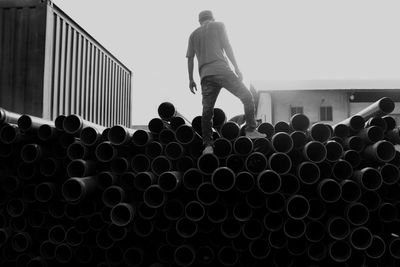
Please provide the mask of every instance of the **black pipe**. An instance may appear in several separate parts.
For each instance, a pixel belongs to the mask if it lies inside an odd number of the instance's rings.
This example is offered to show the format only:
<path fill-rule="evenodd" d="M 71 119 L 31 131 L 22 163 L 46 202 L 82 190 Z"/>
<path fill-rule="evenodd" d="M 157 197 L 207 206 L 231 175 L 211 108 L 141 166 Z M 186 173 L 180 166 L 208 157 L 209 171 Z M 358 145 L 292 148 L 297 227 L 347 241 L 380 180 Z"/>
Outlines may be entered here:
<path fill-rule="evenodd" d="M 83 142 L 76 141 L 68 146 L 67 150 L 67 154 L 68 158 L 72 160 L 79 159 L 87 159 L 89 155 L 89 151 L 87 147 L 83 144 Z"/>
<path fill-rule="evenodd" d="M 172 164 L 170 160 L 166 157 L 161 155 L 155 158 L 151 161 L 151 165 L 150 167 L 152 171 L 155 175 L 160 175 L 164 172 L 169 171 L 172 169 Z"/>
<path fill-rule="evenodd" d="M 359 250 L 366 250 L 372 243 L 372 234 L 368 228 L 364 226 L 360 226 L 362 227 L 357 227 L 352 230 L 350 234 L 349 240 L 354 249 Z"/>
<path fill-rule="evenodd" d="M 399 180 L 400 176 L 400 172 L 398 167 L 393 164 L 387 163 L 386 163 L 378 168 L 381 174 L 383 182 L 386 185 L 392 185 L 396 184 Z"/>
<path fill-rule="evenodd" d="M 200 202 L 196 201 L 191 201 L 186 204 L 184 209 L 185 217 L 192 221 L 197 222 L 201 220 L 202 220 L 205 215 L 205 209 L 203 205 Z"/>
<path fill-rule="evenodd" d="M 358 132 L 358 136 L 363 140 L 365 144 L 372 144 L 381 140 L 384 138 L 384 133 L 383 129 L 377 126 L 370 126 L 366 128 L 365 128 Z"/>
<path fill-rule="evenodd" d="M 341 188 L 341 193 L 342 191 L 341 198 L 342 200 L 348 203 L 356 202 L 357 201 L 361 198 L 362 192 L 360 187 L 359 184 L 352 180 L 347 179 L 340 182 Z"/>
<path fill-rule="evenodd" d="M 310 141 L 304 146 L 303 150 L 303 154 L 305 158 L 309 161 L 316 163 L 319 163 L 325 160 L 327 155 L 327 151 L 326 148 L 323 143 L 322 143 L 318 141 Z"/>
<path fill-rule="evenodd" d="M 277 213 L 283 211 L 285 208 L 286 201 L 286 197 L 281 193 L 280 192 L 276 192 L 268 196 L 268 197 L 266 200 L 266 208 L 271 212 L 275 212 Z"/>
<path fill-rule="evenodd" d="M 180 116 L 175 116 L 170 119 L 169 123 L 171 127 L 171 129 L 175 131 L 179 126 L 186 124 L 186 122 L 185 118 L 184 118 Z"/>
<path fill-rule="evenodd" d="M 395 205 L 391 203 L 385 202 L 383 203 L 381 203 L 378 209 L 378 214 L 381 221 L 385 223 L 389 223 L 393 222 L 397 219 L 398 215 L 398 211 Z"/>
<path fill-rule="evenodd" d="M 239 259 L 237 252 L 230 246 L 224 246 L 220 248 L 217 254 L 217 258 L 220 264 L 222 264 L 222 266 L 235 266 L 237 263 Z"/>
<path fill-rule="evenodd" d="M 163 191 L 160 187 L 159 185 L 151 185 L 144 191 L 143 198 L 144 202 L 150 207 L 154 208 L 158 208 L 162 206 L 165 203 L 166 199 L 165 193 Z"/>
<path fill-rule="evenodd" d="M 22 139 L 22 134 L 21 134 L 19 129 L 18 126 L 11 124 L 4 124 L 0 129 L 0 140 L 2 143 L 9 144 L 17 143 L 18 141 Z"/>
<path fill-rule="evenodd" d="M 200 171 L 204 174 L 207 175 L 211 175 L 219 166 L 219 160 L 217 156 L 213 154 L 204 154 L 200 156 L 197 161 L 197 166 Z"/>
<path fill-rule="evenodd" d="M 160 142 L 156 141 L 150 141 L 145 147 L 145 155 L 150 158 L 152 159 L 158 157 L 156 156 L 160 156 L 163 152 L 163 146 Z"/>
<path fill-rule="evenodd" d="M 233 143 L 234 152 L 240 155 L 245 156 L 249 155 L 253 150 L 253 143 L 251 139 L 245 136 L 240 136 L 234 140 Z"/>
<path fill-rule="evenodd" d="M 307 250 L 307 255 L 312 261 L 319 262 L 324 261 L 322 260 L 326 259 L 328 253 L 328 249 L 326 245 L 324 243 L 320 242 L 315 242 L 317 243 L 312 243 L 308 245 Z"/>
<path fill-rule="evenodd" d="M 75 159 L 70 162 L 67 167 L 67 173 L 69 177 L 84 177 L 93 175 L 96 171 L 96 167 L 97 165 L 95 161 L 91 160 Z"/>
<path fill-rule="evenodd" d="M 55 244 L 58 244 L 63 243 L 66 237 L 66 232 L 64 226 L 60 224 L 56 225 L 55 225 L 49 229 L 48 235 L 48 239 Z"/>
<path fill-rule="evenodd" d="M 245 200 L 248 205 L 254 209 L 257 209 L 265 206 L 265 193 L 263 192 L 258 188 L 253 188 L 252 190 L 248 192 L 245 196 Z"/>
<path fill-rule="evenodd" d="M 227 157 L 231 154 L 232 150 L 232 143 L 227 139 L 222 137 L 217 139 L 214 142 L 214 152 L 217 157 L 222 159 Z"/>
<path fill-rule="evenodd" d="M 112 172 L 118 175 L 120 175 L 124 173 L 129 170 L 130 166 L 130 163 L 129 163 L 127 158 L 123 157 L 115 157 L 111 162 L 110 167 Z"/>
<path fill-rule="evenodd" d="M 49 240 L 44 240 L 46 241 L 41 242 L 39 248 L 40 255 L 45 259 L 50 260 L 54 259 L 55 255 L 55 251 L 56 245 Z"/>
<path fill-rule="evenodd" d="M 245 168 L 245 158 L 237 154 L 230 154 L 226 159 L 225 163 L 226 167 L 230 168 L 232 170 L 236 173 L 243 171 Z"/>
<path fill-rule="evenodd" d="M 186 125 L 182 125 L 178 127 L 174 133 L 175 134 L 175 138 L 177 141 L 178 142 L 183 145 L 187 145 L 193 142 L 194 140 L 199 138 L 192 126 Z"/>
<path fill-rule="evenodd" d="M 170 143 L 166 144 L 164 152 L 166 157 L 171 160 L 177 160 L 181 158 L 185 153 L 185 151 L 183 145 L 177 142 L 173 142 L 175 141 L 171 142 L 168 142 Z"/>
<path fill-rule="evenodd" d="M 292 162 L 290 158 L 287 154 L 280 152 L 276 152 L 271 155 L 268 160 L 268 164 L 270 168 L 270 169 L 274 171 L 280 175 L 286 174 L 291 170 L 292 166 Z"/>
<path fill-rule="evenodd" d="M 356 226 L 360 226 L 366 224 L 370 216 L 369 215 L 369 211 L 367 207 L 363 204 L 360 202 L 355 202 L 348 205 L 345 210 L 345 216 L 348 221 L 352 224 Z"/>
<path fill-rule="evenodd" d="M 243 202 L 237 202 L 233 207 L 232 214 L 235 219 L 239 221 L 243 222 L 247 221 L 251 219 L 253 215 L 253 210 L 247 203 Z"/>
<path fill-rule="evenodd" d="M 310 125 L 310 121 L 308 117 L 306 115 L 299 113 L 295 114 L 290 118 L 290 124 L 291 128 L 295 131 L 306 131 Z"/>
<path fill-rule="evenodd" d="M 65 236 L 65 240 L 68 244 L 69 245 L 73 247 L 79 246 L 83 243 L 84 239 L 83 240 L 83 235 L 77 231 L 75 227 L 72 226 L 66 231 Z"/>
<path fill-rule="evenodd" d="M 0 124 L 7 123 L 17 124 L 19 117 L 20 119 L 21 114 L 16 113 L 8 111 L 8 110 L 1 108 L 0 109 Z"/>
<path fill-rule="evenodd" d="M 263 238 L 264 231 L 265 229 L 264 228 L 263 221 L 259 220 L 254 218 L 255 219 L 250 219 L 243 224 L 242 227 L 242 232 L 245 238 L 252 241 L 261 239 L 262 238 Z M 267 242 L 267 240 L 264 241 Z"/>
<path fill-rule="evenodd" d="M 58 245 L 57 246 L 55 250 L 55 260 L 59 263 L 64 264 L 68 263 L 72 260 L 73 256 L 72 250 L 71 250 L 70 246 L 67 245 L 63 243 L 62 243 Z"/>
<path fill-rule="evenodd" d="M 282 228 L 283 224 L 283 217 L 281 213 L 280 213 L 269 212 L 265 214 L 263 218 L 263 224 L 266 230 L 273 232 L 277 231 Z"/>
<path fill-rule="evenodd" d="M 358 152 L 362 152 L 365 147 L 365 143 L 361 137 L 354 135 L 356 136 L 351 136 L 347 138 L 344 139 L 343 142 L 344 147 L 349 150 L 354 150 Z"/>
<path fill-rule="evenodd" d="M 307 198 L 301 195 L 292 195 L 286 202 L 286 210 L 290 218 L 299 220 L 304 219 L 308 215 L 310 208 L 309 202 L 308 202 Z"/>
<path fill-rule="evenodd" d="M 314 184 L 319 180 L 320 176 L 320 169 L 316 163 L 309 161 L 304 161 L 297 166 L 297 175 L 299 179 L 303 184 L 310 185 Z"/>
<path fill-rule="evenodd" d="M 169 127 L 168 123 L 159 118 L 152 118 L 148 123 L 148 128 L 152 134 L 159 135 L 163 129 Z"/>
<path fill-rule="evenodd" d="M 353 169 L 357 168 L 360 164 L 362 160 L 361 157 L 361 156 L 358 151 L 352 150 L 346 150 L 343 155 L 343 159 L 348 162 L 349 162 Z"/>
<path fill-rule="evenodd" d="M 96 183 L 95 178 L 94 176 L 88 176 L 90 177 L 74 178 L 70 178 L 63 183 L 62 188 L 62 194 L 65 199 L 66 200 L 70 202 L 80 201 L 81 200 L 87 195 L 95 191 L 96 187 Z"/>
<path fill-rule="evenodd" d="M 101 162 L 106 163 L 104 162 L 109 162 L 117 156 L 117 151 L 115 147 L 108 141 L 104 141 L 96 146 L 95 153 L 96 159 Z"/>
<path fill-rule="evenodd" d="M 254 240 L 250 243 L 249 247 L 249 251 L 252 257 L 258 260 L 261 260 L 267 258 L 270 253 L 271 250 L 267 240 L 259 238 L 259 239 Z"/>
<path fill-rule="evenodd" d="M 126 127 L 122 125 L 113 125 L 108 132 L 108 140 L 114 145 L 118 146 L 123 145 L 127 145 L 132 142 L 132 137 L 136 131 L 135 129 L 131 129 Z"/>
<path fill-rule="evenodd" d="M 37 133 L 38 138 L 43 141 L 50 141 L 55 139 L 59 133 L 59 131 L 53 126 L 55 125 L 44 124 L 40 126 L 39 127 Z"/>
<path fill-rule="evenodd" d="M 133 144 L 139 147 L 141 147 L 145 146 L 151 142 L 153 138 L 151 132 L 143 129 L 137 129 L 132 135 L 131 140 Z"/>
<path fill-rule="evenodd" d="M 115 185 L 105 188 L 102 194 L 102 201 L 104 205 L 108 207 L 112 207 L 124 201 L 126 197 L 125 191 L 120 187 L 118 186 L 113 186 Z"/>
<path fill-rule="evenodd" d="M 225 192 L 231 190 L 235 185 L 235 174 L 230 168 L 226 167 L 220 167 L 213 171 L 213 172 L 211 176 L 211 182 L 212 184 L 216 189 L 217 190 L 221 192 Z"/>
<path fill-rule="evenodd" d="M 186 239 L 193 237 L 198 231 L 198 227 L 197 223 L 185 217 L 182 217 L 176 221 L 176 230 L 179 236 Z"/>
<path fill-rule="evenodd" d="M 398 127 L 386 132 L 385 134 L 385 138 L 388 142 L 389 141 L 394 144 L 400 144 L 400 131 L 399 127 Z"/>
<path fill-rule="evenodd" d="M 306 225 L 303 219 L 297 219 L 287 218 L 284 223 L 283 228 L 285 235 L 289 238 L 298 238 L 302 237 L 305 233 L 306 229 Z"/>
<path fill-rule="evenodd" d="M 312 125 L 309 131 L 311 139 L 315 141 L 317 141 L 323 143 L 327 141 L 331 138 L 331 132 L 327 125 L 323 123 L 316 123 Z"/>
<path fill-rule="evenodd" d="M 136 211 L 133 205 L 126 203 L 119 203 L 112 208 L 110 213 L 111 221 L 116 225 L 122 227 L 127 225 L 132 221 L 135 216 Z"/>
<path fill-rule="evenodd" d="M 334 127 L 340 124 L 342 124 L 348 126 L 352 131 L 357 132 L 365 127 L 365 117 L 364 119 L 362 115 L 356 114 L 340 122 L 334 126 Z"/>
<path fill-rule="evenodd" d="M 352 249 L 348 243 L 349 242 L 347 242 L 343 240 L 338 240 L 329 244 L 329 254 L 332 259 L 336 262 L 341 262 L 339 263 L 345 262 L 349 259 L 352 253 Z"/>
<path fill-rule="evenodd" d="M 389 115 L 385 115 L 387 116 L 383 116 L 382 118 L 385 122 L 387 127 L 386 130 L 386 131 L 390 131 L 396 128 L 397 124 L 397 123 L 394 117 Z"/>
<path fill-rule="evenodd" d="M 174 259 L 175 263 L 179 266 L 189 266 L 193 264 L 195 260 L 196 256 L 196 254 L 194 248 L 188 245 L 181 245 L 177 247 L 176 248 L 174 252 Z"/>
<path fill-rule="evenodd" d="M 378 209 L 380 205 L 381 201 L 381 199 L 380 194 L 379 194 L 375 191 L 364 191 L 359 201 L 364 205 L 365 205 L 370 212 L 372 212 Z"/>
<path fill-rule="evenodd" d="M 235 183 L 235 187 L 239 192 L 246 193 L 253 189 L 255 184 L 255 180 L 253 175 L 251 173 L 244 171 L 243 171 L 236 174 Z"/>
<path fill-rule="evenodd" d="M 301 238 L 288 238 L 286 248 L 287 246 L 287 250 L 291 256 L 296 257 L 300 257 L 307 253 L 307 243 L 308 245 L 306 238 L 303 236 L 299 237 Z"/>
<path fill-rule="evenodd" d="M 394 157 L 391 161 L 387 162 L 395 165 L 395 166 L 400 167 L 400 152 L 396 150 L 395 153 L 395 155 Z"/>
<path fill-rule="evenodd" d="M 306 223 L 306 227 L 305 236 L 308 241 L 313 242 L 313 243 L 320 242 L 324 239 L 325 235 L 325 224 L 319 221 L 310 221 Z"/>
<path fill-rule="evenodd" d="M 207 245 L 203 245 L 199 247 L 198 247 L 196 255 L 196 257 L 200 264 L 208 264 L 212 263 L 215 257 L 215 255 L 214 251 L 212 247 Z"/>
<path fill-rule="evenodd" d="M 106 138 L 103 137 L 103 133 L 105 133 L 106 131 L 104 130 L 89 126 L 82 129 L 79 136 L 82 143 L 87 146 L 94 146 L 98 144 L 103 140 L 105 141 L 108 140 L 108 137 Z M 108 135 L 108 131 L 107 130 L 107 135 Z"/>
<path fill-rule="evenodd" d="M 276 249 L 278 251 L 284 250 L 284 249 L 287 245 L 287 239 L 288 239 L 283 230 L 282 228 L 276 231 L 273 231 L 269 233 L 268 238 L 268 242 L 272 248 Z M 282 265 L 277 265 L 280 266 Z"/>
<path fill-rule="evenodd" d="M 271 194 L 276 192 L 280 190 L 281 184 L 281 179 L 280 175 L 276 172 L 272 170 L 263 170 L 257 177 L 257 185 L 259 190 L 265 194 Z"/>
<path fill-rule="evenodd" d="M 379 259 L 385 254 L 386 248 L 386 243 L 380 236 L 376 235 L 372 235 L 372 240 L 370 245 L 365 251 L 366 254 L 369 258 L 374 259 Z"/>
<path fill-rule="evenodd" d="M 142 248 L 136 247 L 130 247 L 126 249 L 125 250 L 123 254 L 123 259 L 124 263 L 128 266 L 139 266 L 143 263 L 145 256 L 145 254 Z"/>
<path fill-rule="evenodd" d="M 222 126 L 227 120 L 225 112 L 220 108 L 216 108 L 216 106 L 213 110 L 213 128 L 218 129 L 220 129 Z"/>
<path fill-rule="evenodd" d="M 161 190 L 168 193 L 177 190 L 181 183 L 182 177 L 180 172 L 174 171 L 167 171 L 162 173 L 161 173 L 158 178 L 158 184 Z"/>
<path fill-rule="evenodd" d="M 6 209 L 6 210 L 9 216 L 14 217 L 18 217 L 22 215 L 25 211 L 26 205 L 26 203 L 24 203 L 23 199 L 17 198 L 12 198 L 7 202 Z"/>
<path fill-rule="evenodd" d="M 308 137 L 306 133 L 302 131 L 295 131 L 291 133 L 290 132 L 290 136 L 293 141 L 293 149 L 297 149 L 295 150 L 301 149 L 304 147 L 308 140 Z"/>
<path fill-rule="evenodd" d="M 43 183 L 38 184 L 35 189 L 35 198 L 40 202 L 45 203 L 50 201 L 54 196 L 56 192 L 56 187 L 54 183 L 47 182 L 43 182 Z"/>
<path fill-rule="evenodd" d="M 162 164 L 165 157 L 164 156 L 160 156 L 152 160 L 149 159 L 146 155 L 142 154 L 137 154 L 131 158 L 130 164 L 132 169 L 135 173 L 145 172 L 149 171 L 149 169 L 153 167 L 153 164 L 155 164 L 154 168 L 162 168 L 163 166 Z M 154 160 L 156 160 L 156 163 L 154 163 Z"/>
<path fill-rule="evenodd" d="M 341 144 L 336 141 L 330 140 L 331 141 L 327 141 L 325 145 L 327 152 L 326 159 L 331 162 L 335 162 L 341 158 L 343 154 L 343 148 Z"/>
<path fill-rule="evenodd" d="M 327 212 L 327 209 L 326 204 L 319 199 L 317 198 L 312 198 L 308 200 L 309 204 L 309 207 L 308 218 L 312 220 L 319 220 L 324 217 Z"/>
<path fill-rule="evenodd" d="M 319 195 L 324 202 L 331 203 L 337 202 L 341 197 L 342 192 L 340 184 L 336 181 L 332 179 L 326 178 L 319 182 L 317 190 Z"/>
<path fill-rule="evenodd" d="M 60 131 L 64 131 L 63 125 L 64 119 L 65 121 L 66 116 L 61 114 L 57 116 L 54 122 L 55 128 Z"/>
<path fill-rule="evenodd" d="M 206 206 L 211 205 L 217 202 L 219 197 L 219 193 L 215 188 L 210 182 L 206 182 L 199 185 L 196 191 L 196 197 L 199 202 Z"/>
<path fill-rule="evenodd" d="M 343 180 L 351 178 L 353 174 L 353 169 L 352 165 L 348 162 L 342 159 L 340 159 L 333 164 L 332 169 L 332 173 L 334 178 L 340 181 Z"/>
<path fill-rule="evenodd" d="M 150 220 L 154 219 L 157 215 L 158 210 L 154 208 L 147 206 L 147 204 L 143 202 L 139 202 L 137 205 L 137 211 L 140 218 Z M 172 199 L 171 201 L 167 201 L 165 206 L 164 207 L 170 202 L 173 201 Z M 175 206 L 172 208 L 176 208 Z"/>
<path fill-rule="evenodd" d="M 348 222 L 343 218 L 338 216 L 333 216 L 328 220 L 327 225 L 327 231 L 330 237 L 336 240 L 343 240 L 347 238 L 349 236 L 350 232 L 350 226 Z"/>
<path fill-rule="evenodd" d="M 182 201 L 175 199 L 170 200 L 166 201 L 165 205 L 164 205 L 162 210 L 164 215 L 168 220 L 175 221 L 182 217 L 182 216 L 184 213 L 184 205 Z"/>
<path fill-rule="evenodd" d="M 191 190 L 196 190 L 203 182 L 203 175 L 199 169 L 195 168 L 190 168 L 183 173 L 182 180 L 183 185 L 186 189 Z"/>
<path fill-rule="evenodd" d="M 144 219 L 139 217 L 140 218 L 136 218 L 133 222 L 133 231 L 138 237 L 145 238 L 150 236 L 154 231 L 154 222 L 151 220 Z"/>
<path fill-rule="evenodd" d="M 296 175 L 289 173 L 281 176 L 281 185 L 280 192 L 287 195 L 293 195 L 297 193 L 300 189 L 300 184 L 299 179 Z"/>
<path fill-rule="evenodd" d="M 390 254 L 390 256 L 397 260 L 400 259 L 400 238 L 398 237 L 393 237 L 389 242 L 388 247 L 388 251 Z"/>
<path fill-rule="evenodd" d="M 362 110 L 356 114 L 361 116 L 366 120 L 367 120 L 372 117 L 381 117 L 390 113 L 394 110 L 395 105 L 393 101 L 393 100 L 388 97 L 383 97 L 369 106 Z"/>
<path fill-rule="evenodd" d="M 27 144 L 23 146 L 20 154 L 23 161 L 29 163 L 33 163 L 38 162 L 41 158 L 43 154 L 43 150 L 41 146 L 37 144 L 31 143 L 33 144 Z"/>
<path fill-rule="evenodd" d="M 366 167 L 360 170 L 356 170 L 353 177 L 367 190 L 376 190 L 380 188 L 382 184 L 382 178 L 381 174 L 377 169 L 370 167 Z"/>
<path fill-rule="evenodd" d="M 288 133 L 284 132 L 276 132 L 272 137 L 271 142 L 272 146 L 276 152 L 289 153 L 293 148 L 293 141 L 291 137 Z"/>
<path fill-rule="evenodd" d="M 337 124 L 333 126 L 333 135 L 337 137 L 344 138 L 345 138 L 350 135 L 350 130 L 349 126 L 348 126 L 344 124 Z"/>
<path fill-rule="evenodd" d="M 274 124 L 274 130 L 275 134 L 278 133 L 290 133 L 292 130 L 288 122 L 283 121 L 279 121 Z"/>
<path fill-rule="evenodd" d="M 179 113 L 173 103 L 169 102 L 162 102 L 158 107 L 157 112 L 158 110 L 158 114 L 161 119 L 166 121 L 170 121 L 173 117 L 178 116 L 183 118 L 187 121 L 188 121 L 184 116 Z"/>
<path fill-rule="evenodd" d="M 239 125 L 235 122 L 231 121 L 226 121 L 222 126 L 220 130 L 221 137 L 225 138 L 231 141 L 232 141 L 238 137 L 239 137 L 240 133 L 240 129 Z"/>
<path fill-rule="evenodd" d="M 382 129 L 383 132 L 386 132 L 387 130 L 387 125 L 385 120 L 381 117 L 371 117 L 371 118 L 367 120 L 365 124 L 365 128 L 372 126 L 376 126 Z"/>
<path fill-rule="evenodd" d="M 366 147 L 365 148 L 363 155 L 365 159 L 370 160 L 376 162 L 388 162 L 392 160 L 395 156 L 395 150 L 393 144 L 387 141 L 383 140 L 382 140 Z"/>
<path fill-rule="evenodd" d="M 266 135 L 268 139 L 271 139 L 274 134 L 275 134 L 275 130 L 274 126 L 270 123 L 266 122 L 262 122 L 257 128 L 257 130 L 261 133 L 267 134 Z"/>

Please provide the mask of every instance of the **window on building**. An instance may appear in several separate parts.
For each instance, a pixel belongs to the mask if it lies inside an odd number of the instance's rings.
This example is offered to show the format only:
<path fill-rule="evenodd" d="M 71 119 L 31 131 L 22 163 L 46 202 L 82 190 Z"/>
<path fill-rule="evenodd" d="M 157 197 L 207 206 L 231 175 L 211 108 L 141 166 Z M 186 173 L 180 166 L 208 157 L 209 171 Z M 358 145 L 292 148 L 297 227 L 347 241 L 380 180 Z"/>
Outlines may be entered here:
<path fill-rule="evenodd" d="M 323 121 L 333 121 L 332 111 L 332 107 L 330 106 L 322 106 L 324 107 L 320 107 L 320 120 Z"/>
<path fill-rule="evenodd" d="M 303 107 L 290 107 L 290 116 L 292 116 L 298 113 L 303 114 Z"/>

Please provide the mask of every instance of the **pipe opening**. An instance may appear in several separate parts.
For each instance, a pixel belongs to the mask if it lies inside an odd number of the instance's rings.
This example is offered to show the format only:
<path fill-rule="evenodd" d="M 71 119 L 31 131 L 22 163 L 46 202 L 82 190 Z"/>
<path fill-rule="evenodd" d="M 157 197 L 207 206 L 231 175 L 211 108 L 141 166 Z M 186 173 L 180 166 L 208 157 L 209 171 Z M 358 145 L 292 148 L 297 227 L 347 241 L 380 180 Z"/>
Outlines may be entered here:
<path fill-rule="evenodd" d="M 145 203 L 150 207 L 154 208 L 158 208 L 162 206 L 164 204 L 165 200 L 165 195 L 164 193 L 158 185 L 153 185 L 149 187 L 144 191 L 144 193 L 143 198 Z"/>
<path fill-rule="evenodd" d="M 257 180 L 257 184 L 259 189 L 265 194 L 271 194 L 276 192 L 280 189 L 281 185 L 281 179 L 279 174 L 272 170 L 265 170 L 258 175 Z"/>
<path fill-rule="evenodd" d="M 110 217 L 111 215 L 111 220 L 115 225 L 120 226 L 125 226 L 131 222 L 134 216 L 134 210 L 132 206 L 126 203 L 120 203 L 116 205 L 111 209 Z"/>
<path fill-rule="evenodd" d="M 78 132 L 82 129 L 83 125 L 83 121 L 82 120 L 79 116 L 73 114 L 68 116 L 63 120 L 63 127 L 64 131 L 70 134 L 74 134 Z"/>

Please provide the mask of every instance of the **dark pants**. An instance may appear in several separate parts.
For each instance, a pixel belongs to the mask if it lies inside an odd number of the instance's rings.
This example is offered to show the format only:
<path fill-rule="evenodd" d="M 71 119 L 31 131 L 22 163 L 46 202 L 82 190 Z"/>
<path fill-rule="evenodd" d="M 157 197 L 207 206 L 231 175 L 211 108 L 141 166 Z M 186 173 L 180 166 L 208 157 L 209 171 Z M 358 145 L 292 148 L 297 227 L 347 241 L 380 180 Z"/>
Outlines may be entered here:
<path fill-rule="evenodd" d="M 221 88 L 224 88 L 240 99 L 244 106 L 244 110 L 246 123 L 246 131 L 253 131 L 256 127 L 254 102 L 252 94 L 246 87 L 237 77 L 234 73 L 227 75 L 213 75 L 204 77 L 201 82 L 202 92 L 202 104 L 203 108 L 202 115 L 202 133 L 203 143 L 205 146 L 209 145 L 213 145 L 212 132 L 212 124 L 214 107 Z"/>

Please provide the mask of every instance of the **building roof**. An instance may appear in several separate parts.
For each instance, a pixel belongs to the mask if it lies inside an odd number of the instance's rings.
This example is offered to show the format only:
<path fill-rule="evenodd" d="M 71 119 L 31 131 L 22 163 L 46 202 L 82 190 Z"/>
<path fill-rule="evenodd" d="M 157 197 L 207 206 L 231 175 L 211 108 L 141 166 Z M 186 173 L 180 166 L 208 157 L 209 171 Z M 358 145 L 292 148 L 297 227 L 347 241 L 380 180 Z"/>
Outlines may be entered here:
<path fill-rule="evenodd" d="M 279 91 L 302 90 L 352 90 L 350 91 L 359 90 L 375 90 L 379 89 L 388 90 L 400 90 L 400 80 L 254 80 L 256 81 L 251 81 L 251 85 L 259 92 L 264 91 Z"/>

